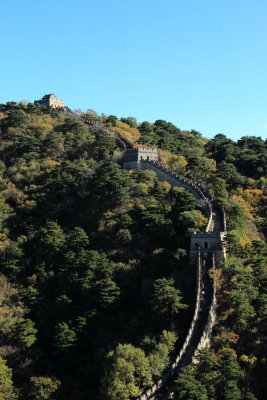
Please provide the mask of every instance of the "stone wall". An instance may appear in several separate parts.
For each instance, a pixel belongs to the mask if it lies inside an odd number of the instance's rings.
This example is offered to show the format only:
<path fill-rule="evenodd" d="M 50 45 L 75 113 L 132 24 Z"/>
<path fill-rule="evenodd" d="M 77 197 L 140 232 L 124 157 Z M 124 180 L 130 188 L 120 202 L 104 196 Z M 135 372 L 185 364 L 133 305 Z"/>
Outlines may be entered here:
<path fill-rule="evenodd" d="M 157 149 L 147 148 L 137 147 L 139 148 L 130 149 L 126 151 L 125 151 L 124 155 L 123 164 L 123 168 L 128 170 L 142 168 L 142 164 L 141 166 L 142 161 L 158 161 L 158 154 Z"/>
<path fill-rule="evenodd" d="M 195 182 L 185 177 L 179 175 L 157 162 L 149 161 L 151 162 L 141 162 L 140 167 L 143 169 L 147 169 L 152 170 L 156 172 L 157 176 L 160 181 L 166 181 L 172 185 L 172 186 L 181 187 L 185 189 L 195 196 L 198 200 L 205 200 L 207 205 L 207 199 L 204 194 Z"/>
<path fill-rule="evenodd" d="M 224 212 L 222 213 L 224 222 L 224 232 L 211 232 L 213 220 L 212 206 L 210 202 L 211 198 L 207 190 L 188 178 L 182 177 L 158 163 L 156 159 L 141 158 L 142 150 L 140 152 L 140 159 L 138 150 L 132 149 L 125 158 L 125 162 L 132 163 L 138 167 L 155 171 L 160 181 L 168 181 L 173 186 L 182 187 L 190 192 L 205 205 L 208 221 L 205 232 L 196 232 L 192 235 L 191 248 L 192 252 L 196 253 L 196 271 L 197 275 L 196 282 L 196 299 L 194 315 L 189 330 L 182 347 L 174 362 L 172 364 L 166 374 L 142 395 L 137 400 L 144 400 L 151 399 L 159 388 L 163 386 L 165 382 L 171 378 L 181 363 L 182 357 L 187 353 L 188 345 L 192 337 L 200 309 L 201 278 L 202 274 L 201 255 L 201 251 L 213 251 L 213 268 L 215 268 L 215 263 L 221 259 L 225 259 L 226 255 L 225 249 L 222 243 L 226 233 L 226 225 Z M 216 294 L 214 289 L 212 301 L 209 311 L 206 324 L 193 355 L 193 362 L 196 362 L 197 355 L 200 349 L 209 346 L 212 332 L 212 328 L 216 317 Z M 143 155 L 150 156 L 150 154 L 155 154 L 155 149 L 143 149 Z M 127 143 L 123 137 L 118 136 L 128 149 L 133 146 Z M 81 119 L 86 123 L 91 124 L 91 121 Z M 130 163 L 128 165 L 124 167 L 130 167 Z"/>
<path fill-rule="evenodd" d="M 213 252 L 215 259 L 217 263 L 223 260 L 224 256 L 224 251 L 223 242 L 226 236 L 226 232 L 208 232 L 194 232 L 191 237 L 190 254 L 190 259 L 193 260 L 196 258 L 198 251 L 198 247 L 204 252 Z"/>
<path fill-rule="evenodd" d="M 179 365 L 180 362 L 186 351 L 186 349 L 191 338 L 196 322 L 200 308 L 200 303 L 201 281 L 201 277 L 202 273 L 200 252 L 199 250 L 197 261 L 197 265 L 196 272 L 197 270 L 196 285 L 196 299 L 194 315 L 188 332 L 182 347 L 179 353 L 167 372 L 163 375 L 161 379 L 159 380 L 151 387 L 141 396 L 136 399 L 139 400 L 145 400 L 150 399 L 155 394 L 156 390 L 162 387 L 166 381 L 170 379 L 171 376 L 173 376 L 175 370 Z"/>
<path fill-rule="evenodd" d="M 155 171 L 159 180 L 168 182 L 173 186 L 182 187 L 190 192 L 198 199 L 203 201 L 206 206 L 208 217 L 208 221 L 205 232 L 196 232 L 192 235 L 190 253 L 190 259 L 196 261 L 197 265 L 197 289 L 194 315 L 188 333 L 181 349 L 175 360 L 165 375 L 143 394 L 137 400 L 143 400 L 152 399 L 157 390 L 161 388 L 172 376 L 179 366 L 183 356 L 187 351 L 188 345 L 192 337 L 200 309 L 200 299 L 201 285 L 202 267 L 200 253 L 206 252 L 213 252 L 213 267 L 215 270 L 215 263 L 224 260 L 226 255 L 223 242 L 226 232 L 211 232 L 213 224 L 213 212 L 211 203 L 205 195 L 207 192 L 204 188 L 200 188 L 197 183 L 184 177 L 178 175 L 156 162 L 141 162 L 142 169 L 149 169 Z M 201 349 L 210 345 L 212 330 L 216 317 L 216 294 L 214 289 L 211 304 L 208 315 L 206 324 L 192 358 L 192 362 L 197 362 L 197 355 Z M 224 225 L 226 231 L 225 215 L 223 211 Z"/>
<path fill-rule="evenodd" d="M 49 95 L 46 95 L 40 100 L 33 102 L 41 105 L 50 106 L 54 108 L 60 108 L 64 107 L 64 101 L 60 100 L 53 94 Z"/>
<path fill-rule="evenodd" d="M 94 128 L 95 132 L 103 131 L 107 131 L 113 134 L 115 137 L 120 148 L 122 148 L 125 152 L 133 147 L 133 145 L 130 140 L 122 136 L 122 135 L 106 126 L 101 122 L 97 121 L 89 120 L 81 116 L 76 114 L 67 107 L 64 107 L 60 109 L 65 115 L 69 117 L 78 121 L 80 121 Z"/>

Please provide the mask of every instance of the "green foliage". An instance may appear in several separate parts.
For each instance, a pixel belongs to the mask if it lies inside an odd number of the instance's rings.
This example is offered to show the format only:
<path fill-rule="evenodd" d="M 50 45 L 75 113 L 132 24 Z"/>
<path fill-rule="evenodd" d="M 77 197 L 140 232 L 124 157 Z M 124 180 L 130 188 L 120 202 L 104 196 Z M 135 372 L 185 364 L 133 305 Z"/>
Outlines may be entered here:
<path fill-rule="evenodd" d="M 226 182 L 224 179 L 220 178 L 216 178 L 215 182 L 214 183 L 214 194 L 217 201 L 217 202 L 223 206 L 225 206 L 228 198 L 228 193 L 226 187 Z"/>
<path fill-rule="evenodd" d="M 190 172 L 193 178 L 198 181 L 206 178 L 210 176 L 211 176 L 212 173 L 216 171 L 216 164 L 215 160 L 204 157 L 198 157 L 196 158 L 192 158 L 190 162 L 191 171 Z"/>
<path fill-rule="evenodd" d="M 45 227 L 40 229 L 40 240 L 42 247 L 47 253 L 51 253 L 53 254 L 59 251 L 62 247 L 64 243 L 64 236 L 63 232 L 61 228 L 57 223 L 53 221 L 50 221 L 46 223 Z"/>
<path fill-rule="evenodd" d="M 16 127 L 14 128 L 20 127 L 27 121 L 27 117 L 24 112 L 23 112 L 19 110 L 13 110 L 8 112 L 8 119 L 7 117 L 6 125 L 9 127 Z"/>
<path fill-rule="evenodd" d="M 185 211 L 181 212 L 179 218 L 178 217 L 179 225 L 185 226 L 189 228 L 194 228 L 196 223 L 201 217 L 202 213 L 198 210 L 194 210 L 190 211 Z"/>
<path fill-rule="evenodd" d="M 23 253 L 18 243 L 17 243 L 13 241 L 9 243 L 4 247 L 0 250 L 1 255 L 0 262 L 2 268 L 9 276 L 14 277 L 16 274 L 20 269 L 20 264 Z"/>
<path fill-rule="evenodd" d="M 126 118 L 122 118 L 120 119 L 122 122 L 127 123 L 130 127 L 135 128 L 137 127 L 137 123 L 136 118 L 132 117 L 128 117 Z"/>
<path fill-rule="evenodd" d="M 134 396 L 136 397 L 142 393 L 142 389 L 152 384 L 152 377 L 149 362 L 144 353 L 140 348 L 136 348 L 130 344 L 124 344 L 126 345 L 119 344 L 116 349 L 108 354 L 109 366 L 102 383 L 103 398 L 113 400 L 128 400 Z"/>
<path fill-rule="evenodd" d="M 191 229 L 200 230 L 205 222 L 193 196 L 182 188 L 171 188 L 167 182 L 159 182 L 154 171 L 124 171 L 116 161 L 122 156 L 112 135 L 106 132 L 96 133 L 92 127 L 65 117 L 56 110 L 36 104 L 23 105 L 12 102 L 0 106 L 1 114 L 0 179 L 0 269 L 16 287 L 8 299 L 3 294 L 8 289 L 1 287 L 1 315 L 4 349 L 12 363 L 16 385 L 21 386 L 21 393 L 31 398 L 72 399 L 103 398 L 128 399 L 137 396 L 166 370 L 174 356 L 175 332 L 162 331 L 164 327 L 174 329 L 178 326 L 181 343 L 186 333 L 185 324 L 189 324 L 190 314 L 181 312 L 185 307 L 181 297 L 191 298 L 194 291 L 194 274 L 186 268 L 185 256 Z M 182 131 L 169 122 L 158 120 L 154 123 L 144 122 L 138 126 L 134 118 L 128 117 L 119 122 L 115 116 L 103 117 L 103 121 L 110 127 L 128 124 L 142 143 L 158 147 L 163 161 L 177 172 L 198 180 L 226 207 L 228 223 L 228 261 L 216 274 L 218 319 L 215 327 L 212 353 L 203 350 L 196 366 L 181 377 L 181 385 L 176 394 L 177 398 L 220 400 L 228 398 L 256 399 L 263 400 L 266 387 L 262 373 L 266 365 L 266 246 L 261 240 L 252 241 L 258 234 L 255 225 L 265 232 L 267 184 L 263 176 L 266 172 L 266 144 L 260 138 L 246 137 L 235 143 L 220 134 L 208 141 L 195 131 Z M 96 121 L 102 119 L 92 110 L 88 110 L 87 117 Z M 100 378 L 106 370 L 105 375 L 100 395 Z M 234 357 L 224 352 L 231 347 Z M 54 378 L 47 376 L 60 376 L 61 384 Z M 9 398 L 17 398 L 13 391 Z"/>
<path fill-rule="evenodd" d="M 152 298 L 152 302 L 154 311 L 160 315 L 161 315 L 167 320 L 171 319 L 183 309 L 186 309 L 188 306 L 182 303 L 181 302 L 182 298 L 180 290 L 175 288 L 174 284 L 174 280 L 172 279 L 161 278 L 156 280 L 153 285 L 154 286 L 154 290 Z"/>
<path fill-rule="evenodd" d="M 24 319 L 24 320 L 19 321 L 15 324 L 14 331 L 14 336 L 15 342 L 18 346 L 24 350 L 32 346 L 35 342 L 37 338 L 36 337 L 37 329 L 35 328 L 35 324 L 32 320 L 28 319 Z"/>
<path fill-rule="evenodd" d="M 92 109 L 88 109 L 85 113 L 82 113 L 82 116 L 87 119 L 94 121 L 96 121 L 101 122 L 101 118 L 97 113 L 97 112 Z"/>
<path fill-rule="evenodd" d="M 42 377 L 31 377 L 30 380 L 31 385 L 28 397 L 31 399 L 38 400 L 51 400 L 56 399 L 54 395 L 60 386 L 60 381 L 55 378 L 45 377 L 40 376 Z"/>
<path fill-rule="evenodd" d="M 113 115 L 109 115 L 105 122 L 108 123 L 109 123 L 113 126 L 116 126 L 116 122 L 118 119 L 117 117 Z"/>
<path fill-rule="evenodd" d="M 103 131 L 98 134 L 95 142 L 93 146 L 92 154 L 96 160 L 105 160 L 111 159 L 114 152 L 116 148 L 116 142 L 113 136 L 109 133 L 105 131 Z"/>
<path fill-rule="evenodd" d="M 83 249 L 87 247 L 89 243 L 88 235 L 86 233 L 81 227 L 76 227 L 71 231 L 69 239 L 69 244 L 70 248 L 75 250 L 78 255 L 80 253 L 80 249 Z"/>
<path fill-rule="evenodd" d="M 102 197 L 107 198 L 112 202 L 121 204 L 127 201 L 128 197 L 128 182 L 129 178 L 126 170 L 122 170 L 116 163 L 110 162 L 104 164 L 99 168 L 97 172 L 96 187 L 97 194 Z"/>
<path fill-rule="evenodd" d="M 12 375 L 12 370 L 6 365 L 6 361 L 4 360 L 0 357 L 0 400 L 15 400 L 19 397 L 18 396 L 13 386 Z"/>
<path fill-rule="evenodd" d="M 170 354 L 172 354 L 177 337 L 175 333 L 164 330 L 161 335 L 158 343 L 155 344 L 154 349 L 150 353 L 148 357 L 150 366 L 154 380 L 159 379 L 164 371 L 168 366 L 170 361 Z"/>
<path fill-rule="evenodd" d="M 77 339 L 75 332 L 71 329 L 70 328 L 68 324 L 64 322 L 60 323 L 56 326 L 55 341 L 55 347 L 61 351 L 65 351 L 68 350 L 73 347 L 76 343 Z"/>
<path fill-rule="evenodd" d="M 139 126 L 139 130 L 141 133 L 140 141 L 142 144 L 146 144 L 157 147 L 163 150 L 167 150 L 175 154 L 183 155 L 187 157 L 190 154 L 192 157 L 192 152 L 202 152 L 203 145 L 196 136 L 188 132 L 184 132 L 179 129 L 169 122 L 162 120 L 158 120 L 153 124 L 148 123 L 150 122 L 145 121 Z"/>
<path fill-rule="evenodd" d="M 175 395 L 175 400 L 208 400 L 208 395 L 207 390 L 204 385 L 195 378 L 194 373 L 194 368 L 190 366 L 183 368 L 176 382 Z"/>
<path fill-rule="evenodd" d="M 174 196 L 175 201 L 173 205 L 173 211 L 176 215 L 182 213 L 180 212 L 188 211 L 192 211 L 195 207 L 195 205 L 196 201 L 194 196 L 193 195 L 182 188 L 175 187 L 171 189 Z"/>

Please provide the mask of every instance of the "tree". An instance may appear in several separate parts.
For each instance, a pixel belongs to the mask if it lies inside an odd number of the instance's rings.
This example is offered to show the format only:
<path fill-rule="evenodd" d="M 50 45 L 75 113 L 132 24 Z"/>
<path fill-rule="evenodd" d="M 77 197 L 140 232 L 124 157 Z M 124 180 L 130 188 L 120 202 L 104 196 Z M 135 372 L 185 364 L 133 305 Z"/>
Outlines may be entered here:
<path fill-rule="evenodd" d="M 201 229 L 202 228 L 207 224 L 207 220 L 199 210 L 193 210 L 191 211 L 183 211 L 178 218 L 178 226 L 183 226 L 187 228 Z"/>
<path fill-rule="evenodd" d="M 101 280 L 97 281 L 96 280 L 95 286 L 94 284 L 97 294 L 97 299 L 99 303 L 102 307 L 105 307 L 114 302 L 114 300 L 118 297 L 120 293 L 120 289 L 119 288 L 116 284 L 111 278 L 112 277 L 108 277 L 104 278 L 104 276 Z"/>
<path fill-rule="evenodd" d="M 29 398 L 33 399 L 34 400 L 54 400 L 55 398 L 54 394 L 57 391 L 61 384 L 59 380 L 55 378 L 41 376 L 39 377 L 31 377 L 30 380 L 30 385 L 31 383 L 29 394 L 28 393 Z"/>
<path fill-rule="evenodd" d="M 107 159 L 105 160 L 111 159 L 112 156 L 117 146 L 116 147 L 116 142 L 115 138 L 111 135 L 111 133 L 104 131 L 102 131 L 97 135 L 96 140 L 93 146 L 92 153 L 95 159 L 99 161 Z"/>
<path fill-rule="evenodd" d="M 230 189 L 235 188 L 244 184 L 244 178 L 237 170 L 237 169 L 233 163 L 228 163 L 224 161 L 222 161 L 218 166 L 218 170 L 221 176 L 227 183 Z"/>
<path fill-rule="evenodd" d="M 21 261 L 23 254 L 22 250 L 17 242 L 11 241 L 7 246 L 3 247 L 4 248 L 0 250 L 1 257 L 0 258 L 0 265 L 2 266 L 2 270 L 6 272 L 13 279 L 20 270 L 21 266 Z"/>
<path fill-rule="evenodd" d="M 205 348 L 205 349 L 200 350 L 198 357 L 198 363 L 196 367 L 196 373 L 195 377 L 204 385 L 205 385 L 208 393 L 208 398 L 214 398 L 216 393 L 216 389 L 218 381 L 220 375 L 219 368 L 219 362 L 217 357 L 213 355 L 209 349 Z"/>
<path fill-rule="evenodd" d="M 62 247 L 64 243 L 64 234 L 61 228 L 57 223 L 53 221 L 48 221 L 44 227 L 40 229 L 41 236 L 40 241 L 43 248 L 49 255 L 52 251 L 52 255 L 53 254 L 59 251 Z"/>
<path fill-rule="evenodd" d="M 151 370 L 154 379 L 160 378 L 165 368 L 169 365 L 170 361 L 170 355 L 174 349 L 174 347 L 177 337 L 175 333 L 164 330 L 160 337 L 159 343 L 155 344 L 154 348 L 148 356 Z"/>
<path fill-rule="evenodd" d="M 181 212 L 194 210 L 196 202 L 195 197 L 190 193 L 184 189 L 182 188 L 177 187 L 173 187 L 172 190 L 172 194 L 174 199 L 174 203 L 172 207 L 173 215 L 174 213 L 176 218 Z"/>
<path fill-rule="evenodd" d="M 195 372 L 193 366 L 188 366 L 183 368 L 178 378 L 175 382 L 175 400 L 208 400 L 208 395 L 206 387 L 200 381 L 195 378 Z"/>
<path fill-rule="evenodd" d="M 157 141 L 153 128 L 153 125 L 146 121 L 140 125 L 139 130 L 141 133 L 140 139 L 140 143 L 147 144 L 156 145 Z"/>
<path fill-rule="evenodd" d="M 219 388 L 220 386 L 220 391 L 223 395 L 224 400 L 241 400 L 241 395 L 240 391 L 238 387 L 238 380 L 244 375 L 239 365 L 234 352 L 230 349 L 226 349 L 221 352 L 222 356 L 220 360 L 220 366 L 221 376 L 220 383 Z"/>
<path fill-rule="evenodd" d="M 152 306 L 155 312 L 163 316 L 168 320 L 173 319 L 173 316 L 178 314 L 180 310 L 188 308 L 188 306 L 182 303 L 181 304 L 182 297 L 179 289 L 175 288 L 173 279 L 160 278 L 155 281 L 153 285 L 154 287 L 154 291 L 152 297 Z"/>
<path fill-rule="evenodd" d="M 32 320 L 28 319 L 23 319 L 25 320 L 18 321 L 15 326 L 15 330 L 14 337 L 16 342 L 18 346 L 25 350 L 33 345 L 37 338 L 36 337 L 37 329 L 35 328 L 35 324 Z"/>
<path fill-rule="evenodd" d="M 102 387 L 103 397 L 108 400 L 128 400 L 133 397 L 139 396 L 142 392 L 144 388 L 152 384 L 152 378 L 148 359 L 142 349 L 137 348 L 130 344 L 119 344 L 115 350 L 110 352 L 107 357 L 108 363 L 103 381 L 102 382 Z"/>
<path fill-rule="evenodd" d="M 19 397 L 18 396 L 13 386 L 12 375 L 12 370 L 6 365 L 6 361 L 4 360 L 0 357 L 0 400 L 15 400 Z"/>
<path fill-rule="evenodd" d="M 213 159 L 208 158 L 204 157 L 196 157 L 198 158 L 193 158 L 190 162 L 191 175 L 192 175 L 194 179 L 198 180 L 205 179 L 211 176 L 212 173 L 216 171 L 216 161 Z"/>
<path fill-rule="evenodd" d="M 242 397 L 240 389 L 239 389 L 236 381 L 234 380 L 229 380 L 224 383 L 223 392 L 223 399 L 226 400 L 240 400 Z"/>
<path fill-rule="evenodd" d="M 12 110 L 8 112 L 8 117 L 6 122 L 7 126 L 16 128 L 21 126 L 27 121 L 27 117 L 23 111 L 17 110 Z"/>
<path fill-rule="evenodd" d="M 77 339 L 75 331 L 71 329 L 70 328 L 68 324 L 64 322 L 60 323 L 56 326 L 55 342 L 55 345 L 59 350 L 64 351 L 68 350 L 73 347 L 76 343 Z"/>
<path fill-rule="evenodd" d="M 128 192 L 129 176 L 126 170 L 121 169 L 117 163 L 111 162 L 107 162 L 100 166 L 100 167 L 97 171 L 96 179 L 94 180 L 97 193 L 102 199 L 107 199 L 111 203 L 123 204 L 127 200 L 128 196 Z"/>
<path fill-rule="evenodd" d="M 117 117 L 113 115 L 109 115 L 106 121 L 104 122 L 109 123 L 113 126 L 116 126 L 116 122 L 118 119 Z"/>
<path fill-rule="evenodd" d="M 101 118 L 93 109 L 89 109 L 84 113 L 82 113 L 82 116 L 87 119 L 90 120 L 94 121 L 98 121 L 101 122 Z"/>
<path fill-rule="evenodd" d="M 87 235 L 85 231 L 80 227 L 76 227 L 70 232 L 69 245 L 70 247 L 76 250 L 76 253 L 78 256 L 81 248 L 86 248 L 88 245 L 89 244 L 89 240 Z"/>
<path fill-rule="evenodd" d="M 130 127 L 135 128 L 137 127 L 137 123 L 136 118 L 132 117 L 128 117 L 126 118 L 121 118 L 120 120 L 124 123 L 128 124 Z"/>
<path fill-rule="evenodd" d="M 173 170 L 179 174 L 184 174 L 188 163 L 183 155 L 172 155 L 169 160 L 168 162 L 168 166 Z"/>
<path fill-rule="evenodd" d="M 129 230 L 127 229 L 121 229 L 117 232 L 116 236 L 116 240 L 117 239 L 119 243 L 123 244 L 127 244 L 132 241 L 132 236 Z"/>
<path fill-rule="evenodd" d="M 217 201 L 219 203 L 223 206 L 226 204 L 228 197 L 228 193 L 226 187 L 226 183 L 224 179 L 220 178 L 216 178 L 214 184 L 214 194 Z"/>

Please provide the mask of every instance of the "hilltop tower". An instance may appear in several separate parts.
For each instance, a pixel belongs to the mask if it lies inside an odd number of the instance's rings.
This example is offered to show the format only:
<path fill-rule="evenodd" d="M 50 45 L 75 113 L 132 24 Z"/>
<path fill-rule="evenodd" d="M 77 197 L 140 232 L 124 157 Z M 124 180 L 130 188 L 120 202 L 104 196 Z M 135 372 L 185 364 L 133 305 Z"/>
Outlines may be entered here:
<path fill-rule="evenodd" d="M 129 149 L 131 150 L 126 150 L 124 154 L 123 164 L 123 168 L 128 170 L 141 168 L 141 164 L 142 160 L 154 161 L 158 161 L 158 154 L 157 149 L 144 148 L 138 147 L 139 148 Z"/>
<path fill-rule="evenodd" d="M 57 99 L 53 92 L 52 94 L 50 94 L 43 96 L 41 100 L 37 100 L 33 103 L 47 106 L 50 106 L 54 108 L 59 108 L 64 107 L 64 101 Z"/>

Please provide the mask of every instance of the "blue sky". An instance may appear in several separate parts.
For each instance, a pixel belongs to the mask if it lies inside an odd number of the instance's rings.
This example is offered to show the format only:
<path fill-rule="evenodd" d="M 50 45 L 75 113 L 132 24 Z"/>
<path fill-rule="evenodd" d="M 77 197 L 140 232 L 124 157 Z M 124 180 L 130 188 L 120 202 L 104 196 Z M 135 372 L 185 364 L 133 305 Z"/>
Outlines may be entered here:
<path fill-rule="evenodd" d="M 196 129 L 209 139 L 220 132 L 235 140 L 245 135 L 267 137 L 267 2 L 263 0 L 161 0 L 97 0 L 50 0 L 42 1 L 30 0 L 5 2 L 1 0 L 1 4 L 0 102 L 27 100 L 32 102 L 47 93 L 53 92 L 71 108 L 92 109 L 121 117 L 134 116 L 140 122 L 146 120 L 153 122 L 158 119 L 168 120 L 182 129 Z"/>

